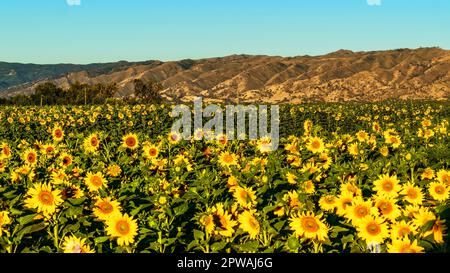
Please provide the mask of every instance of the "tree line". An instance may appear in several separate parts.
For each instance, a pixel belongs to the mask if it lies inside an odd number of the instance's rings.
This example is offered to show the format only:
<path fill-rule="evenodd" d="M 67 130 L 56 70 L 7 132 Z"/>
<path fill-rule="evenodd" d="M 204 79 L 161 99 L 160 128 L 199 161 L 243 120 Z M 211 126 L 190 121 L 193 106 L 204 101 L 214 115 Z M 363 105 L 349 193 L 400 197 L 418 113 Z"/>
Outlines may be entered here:
<path fill-rule="evenodd" d="M 103 83 L 93 84 L 72 83 L 66 90 L 50 82 L 46 82 L 36 86 L 33 94 L 27 95 L 18 95 L 8 98 L 0 98 L 0 105 L 34 106 L 55 105 L 84 105 L 103 104 L 111 101 L 117 94 L 118 88 L 116 83 L 101 84 Z M 161 84 L 153 81 L 144 82 L 143 80 L 137 79 L 134 82 L 134 96 L 123 98 L 123 102 L 134 103 L 132 102 L 147 103 L 159 103 L 163 100 L 160 93 L 163 88 Z"/>

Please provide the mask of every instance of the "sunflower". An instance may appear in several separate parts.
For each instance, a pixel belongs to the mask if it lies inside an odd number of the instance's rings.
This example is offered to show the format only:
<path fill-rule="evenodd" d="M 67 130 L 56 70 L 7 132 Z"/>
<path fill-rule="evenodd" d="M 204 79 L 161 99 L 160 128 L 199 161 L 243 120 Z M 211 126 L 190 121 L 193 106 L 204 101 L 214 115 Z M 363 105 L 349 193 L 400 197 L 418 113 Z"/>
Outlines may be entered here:
<path fill-rule="evenodd" d="M 236 186 L 238 187 L 235 187 L 233 195 L 238 204 L 244 208 L 249 208 L 257 204 L 255 190 L 254 192 L 251 188 Z"/>
<path fill-rule="evenodd" d="M 421 176 L 422 180 L 432 180 L 435 176 L 435 171 L 431 168 L 427 168 L 422 172 Z"/>
<path fill-rule="evenodd" d="M 359 222 L 357 226 L 358 236 L 364 240 L 365 240 L 367 245 L 374 244 L 382 244 L 387 237 L 389 237 L 389 232 L 387 226 L 381 218 L 377 218 L 372 216 L 367 216 Z"/>
<path fill-rule="evenodd" d="M 289 219 L 291 224 L 289 224 L 290 228 L 294 233 L 297 237 L 302 237 L 310 239 L 316 239 L 320 241 L 325 241 L 328 237 L 328 233 L 329 229 L 327 225 L 321 219 L 322 215 L 315 215 L 311 212 L 305 212 L 307 213 L 300 214 L 293 216 Z"/>
<path fill-rule="evenodd" d="M 337 212 L 336 213 L 341 216 L 344 216 L 347 212 L 347 207 L 351 205 L 354 199 L 354 195 L 348 192 L 342 192 L 338 197 L 336 204 L 337 210 Z"/>
<path fill-rule="evenodd" d="M 112 177 L 116 177 L 120 175 L 122 171 L 119 165 L 115 164 L 108 166 L 107 169 L 107 174 Z"/>
<path fill-rule="evenodd" d="M 235 154 L 228 152 L 222 152 L 219 156 L 219 162 L 222 166 L 227 167 L 234 165 L 238 165 L 237 161 L 237 157 Z"/>
<path fill-rule="evenodd" d="M 380 175 L 378 180 L 374 181 L 374 186 L 376 186 L 372 189 L 377 192 L 378 195 L 389 197 L 393 197 L 393 198 L 397 197 L 400 190 L 402 189 L 398 179 L 396 175 L 390 176 L 387 174 L 383 175 Z"/>
<path fill-rule="evenodd" d="M 68 184 L 66 188 L 61 192 L 63 200 L 71 198 L 72 199 L 79 199 L 83 197 L 84 195 L 84 193 L 78 185 L 72 184 Z"/>
<path fill-rule="evenodd" d="M 389 148 L 385 146 L 381 147 L 379 151 L 382 156 L 387 157 L 389 154 Z"/>
<path fill-rule="evenodd" d="M 51 186 L 47 184 L 37 183 L 26 192 L 28 197 L 25 201 L 25 206 L 30 209 L 36 209 L 40 213 L 42 212 L 45 216 L 49 216 L 53 214 L 61 203 L 63 203 L 60 190 L 53 190 Z"/>
<path fill-rule="evenodd" d="M 437 180 L 441 183 L 443 183 L 447 185 L 448 186 L 450 186 L 450 171 L 444 170 L 439 170 L 437 174 Z"/>
<path fill-rule="evenodd" d="M 412 183 L 408 183 L 404 185 L 403 184 L 402 190 L 400 193 L 405 196 L 402 198 L 408 202 L 414 205 L 421 205 L 423 202 L 423 194 L 421 188 L 416 186 Z"/>
<path fill-rule="evenodd" d="M 311 180 L 307 180 L 309 181 L 304 182 L 302 186 L 305 193 L 310 194 L 316 193 L 315 192 L 315 188 L 314 184 Z"/>
<path fill-rule="evenodd" d="M 348 146 L 348 151 L 350 155 L 354 156 L 358 156 L 360 152 L 359 148 L 358 143 L 355 142 Z"/>
<path fill-rule="evenodd" d="M 232 175 L 232 176 L 229 177 L 227 181 L 227 187 L 231 190 L 229 191 L 234 191 L 235 189 L 238 185 L 238 181 L 236 177 Z"/>
<path fill-rule="evenodd" d="M 75 236 L 71 235 L 73 236 L 65 236 L 62 248 L 65 254 L 66 253 L 94 253 L 94 252 L 86 243 L 86 239 L 84 238 L 79 238 Z"/>
<path fill-rule="evenodd" d="M 445 221 L 441 220 L 438 218 L 433 225 L 432 229 L 424 234 L 424 237 L 426 237 L 432 234 L 433 234 L 434 241 L 439 244 L 445 243 L 444 242 L 443 238 L 445 234 L 447 227 L 446 229 Z"/>
<path fill-rule="evenodd" d="M 62 128 L 58 126 L 57 126 L 53 128 L 52 132 L 52 136 L 54 140 L 54 141 L 59 142 L 63 140 L 64 136 L 64 132 Z"/>
<path fill-rule="evenodd" d="M 299 199 L 298 194 L 296 191 L 292 190 L 293 191 L 290 191 L 283 196 L 283 200 L 288 203 L 289 207 L 293 209 L 297 209 L 301 208 L 301 204 Z"/>
<path fill-rule="evenodd" d="M 375 215 L 376 209 L 372 206 L 372 202 L 362 200 L 362 198 L 356 198 L 351 205 L 347 207 L 347 211 L 345 217 L 348 219 L 355 225 L 358 223 L 367 216 L 370 215 Z"/>
<path fill-rule="evenodd" d="M 87 153 L 95 153 L 99 148 L 100 144 L 100 140 L 98 134 L 94 133 L 93 133 L 86 138 L 83 143 L 84 149 Z"/>
<path fill-rule="evenodd" d="M 0 148 L 0 159 L 6 159 L 10 158 L 12 154 L 11 151 L 11 150 L 8 144 L 6 143 L 1 143 Z"/>
<path fill-rule="evenodd" d="M 413 218 L 412 222 L 415 227 L 417 228 L 421 228 L 430 222 L 436 219 L 436 216 L 426 208 L 422 207 L 419 207 L 417 211 L 413 213 Z"/>
<path fill-rule="evenodd" d="M 369 134 L 363 130 L 362 130 L 358 132 L 357 131 L 356 136 L 359 142 L 364 142 L 368 140 L 369 138 Z"/>
<path fill-rule="evenodd" d="M 392 240 L 401 239 L 410 235 L 413 235 L 417 233 L 417 229 L 416 228 L 411 222 L 407 222 L 403 220 L 402 221 L 398 221 L 393 223 L 391 226 L 391 236 Z"/>
<path fill-rule="evenodd" d="M 127 246 L 134 243 L 134 239 L 138 232 L 138 228 L 137 221 L 130 217 L 126 214 L 122 215 L 119 214 L 112 218 L 107 221 L 107 225 L 106 230 L 108 234 L 114 238 L 117 238 L 117 242 L 119 246 Z"/>
<path fill-rule="evenodd" d="M 109 197 L 105 198 L 100 198 L 96 201 L 95 206 L 93 209 L 93 212 L 94 216 L 103 221 L 107 221 L 121 214 L 121 207 L 118 201 L 114 200 L 113 200 Z"/>
<path fill-rule="evenodd" d="M 150 159 L 157 158 L 159 154 L 159 148 L 157 146 L 153 145 L 145 145 L 143 148 L 143 156 L 148 159 Z"/>
<path fill-rule="evenodd" d="M 289 171 L 286 175 L 286 178 L 289 184 L 293 185 L 297 184 L 297 180 L 296 182 L 297 177 L 296 175 L 290 172 Z"/>
<path fill-rule="evenodd" d="M 122 147 L 127 148 L 133 150 L 137 148 L 138 148 L 139 142 L 138 138 L 136 134 L 126 134 L 122 139 Z"/>
<path fill-rule="evenodd" d="M 375 205 L 378 210 L 380 213 L 381 217 L 389 220 L 393 221 L 400 216 L 401 216 L 401 212 L 399 207 L 395 202 L 393 199 L 382 197 L 378 197 L 375 201 Z"/>
<path fill-rule="evenodd" d="M 343 183 L 340 185 L 340 189 L 341 193 L 346 193 L 350 194 L 354 196 L 361 196 L 362 194 L 362 190 L 357 186 L 354 183 L 350 182 L 346 182 L 348 183 Z"/>
<path fill-rule="evenodd" d="M 238 221 L 240 224 L 240 228 L 245 231 L 249 233 L 251 239 L 256 239 L 260 232 L 260 225 L 258 221 L 251 212 L 247 211 L 242 212 L 238 217 Z"/>
<path fill-rule="evenodd" d="M 53 156 L 56 152 L 56 148 L 55 146 L 51 144 L 46 144 L 48 145 L 43 145 L 42 149 L 43 153 L 47 156 Z"/>
<path fill-rule="evenodd" d="M 337 199 L 335 196 L 331 195 L 325 195 L 327 196 L 322 196 L 319 201 L 319 204 L 320 208 L 324 211 L 334 211 L 334 210 L 336 207 Z"/>
<path fill-rule="evenodd" d="M 446 201 L 449 197 L 450 192 L 446 184 L 439 182 L 431 182 L 428 189 L 430 196 L 434 199 L 441 202 Z"/>
<path fill-rule="evenodd" d="M 91 172 L 88 172 L 87 176 L 84 180 L 84 181 L 88 188 L 90 192 L 97 192 L 100 188 L 105 187 L 106 189 L 107 185 L 107 180 L 104 178 L 102 173 L 100 172 L 95 173 L 95 174 Z"/>
<path fill-rule="evenodd" d="M 170 144 L 176 144 L 180 142 L 182 138 L 180 134 L 173 132 L 169 133 L 169 134 L 167 138 Z"/>
<path fill-rule="evenodd" d="M 32 165 L 36 165 L 38 160 L 38 155 L 36 150 L 29 148 L 31 149 L 27 149 L 23 154 L 23 159 L 27 164 Z"/>
<path fill-rule="evenodd" d="M 393 240 L 391 244 L 387 244 L 387 249 L 388 253 L 422 253 L 424 252 L 424 248 L 420 246 L 418 246 L 417 241 L 418 240 L 414 240 L 411 244 L 411 242 L 408 237 L 404 237 L 403 239 L 399 240 Z"/>
<path fill-rule="evenodd" d="M 1 237 L 3 232 L 2 227 L 7 225 L 11 224 L 11 220 L 9 216 L 9 212 L 5 211 L 0 211 L 0 237 Z"/>
<path fill-rule="evenodd" d="M 219 203 L 214 206 L 214 207 L 210 209 L 210 214 L 204 216 L 199 220 L 205 228 L 206 232 L 212 235 L 220 235 L 226 237 L 231 237 L 234 232 L 234 228 L 238 223 L 232 219 L 232 215 L 231 215 L 224 209 L 223 204 Z"/>
<path fill-rule="evenodd" d="M 59 157 L 61 161 L 61 166 L 66 168 L 67 166 L 68 168 L 71 164 L 72 166 L 73 160 L 72 156 L 67 153 L 64 153 Z"/>
<path fill-rule="evenodd" d="M 324 142 L 321 138 L 317 137 L 312 137 L 307 141 L 306 146 L 307 150 L 311 151 L 313 153 L 321 153 L 325 150 L 325 146 Z"/>

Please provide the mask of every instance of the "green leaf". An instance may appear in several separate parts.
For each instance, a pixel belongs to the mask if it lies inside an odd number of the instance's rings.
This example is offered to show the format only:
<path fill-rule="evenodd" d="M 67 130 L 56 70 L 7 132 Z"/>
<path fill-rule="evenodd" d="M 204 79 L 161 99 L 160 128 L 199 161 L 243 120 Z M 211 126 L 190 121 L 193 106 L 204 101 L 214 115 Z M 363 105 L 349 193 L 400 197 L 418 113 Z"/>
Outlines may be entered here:
<path fill-rule="evenodd" d="M 111 238 L 107 236 L 101 236 L 103 237 L 99 237 L 95 238 L 95 244 L 101 244 L 109 240 Z"/>
<path fill-rule="evenodd" d="M 17 221 L 18 221 L 20 225 L 24 226 L 34 221 L 35 221 L 35 217 L 39 214 L 32 214 L 30 215 L 24 216 L 17 219 Z"/>
<path fill-rule="evenodd" d="M 227 243 L 228 242 L 217 242 L 211 245 L 211 249 L 213 252 L 217 252 L 222 250 L 226 247 Z"/>
<path fill-rule="evenodd" d="M 205 236 L 204 232 L 203 232 L 199 230 L 195 230 L 193 231 L 194 235 L 194 239 L 198 241 L 203 241 L 204 236 Z"/>

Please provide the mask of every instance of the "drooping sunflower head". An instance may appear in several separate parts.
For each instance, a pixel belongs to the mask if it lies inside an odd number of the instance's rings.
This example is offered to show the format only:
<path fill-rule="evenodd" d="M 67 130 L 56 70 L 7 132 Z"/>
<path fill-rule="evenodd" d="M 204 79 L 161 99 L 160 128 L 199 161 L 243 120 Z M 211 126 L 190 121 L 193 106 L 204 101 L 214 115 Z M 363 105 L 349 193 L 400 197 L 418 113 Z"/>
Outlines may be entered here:
<path fill-rule="evenodd" d="M 128 134 L 124 136 L 122 140 L 122 147 L 127 148 L 133 150 L 137 148 L 138 148 L 139 143 L 138 138 L 136 134 Z"/>

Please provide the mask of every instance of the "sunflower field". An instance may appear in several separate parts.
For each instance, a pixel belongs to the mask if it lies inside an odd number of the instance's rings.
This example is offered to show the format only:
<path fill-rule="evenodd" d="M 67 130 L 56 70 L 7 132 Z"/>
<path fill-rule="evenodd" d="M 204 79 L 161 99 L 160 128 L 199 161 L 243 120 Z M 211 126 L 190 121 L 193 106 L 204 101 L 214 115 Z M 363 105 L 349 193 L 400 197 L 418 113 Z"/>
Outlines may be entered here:
<path fill-rule="evenodd" d="M 228 140 L 224 134 L 215 141 L 198 140 L 184 141 L 170 132 L 173 121 L 170 105 L 129 105 L 18 107 L 0 107 L 0 253 L 204 253 L 236 253 L 287 252 L 291 253 L 404 252 L 450 252 L 448 225 L 450 218 L 450 105 L 446 103 L 401 103 L 387 102 L 375 104 L 323 104 L 287 105 L 281 107 L 280 149 L 270 152 L 264 149 L 264 140 L 252 141 Z"/>

